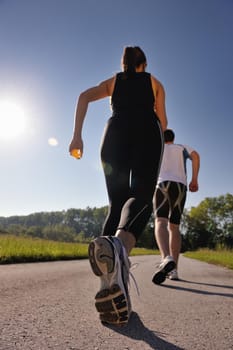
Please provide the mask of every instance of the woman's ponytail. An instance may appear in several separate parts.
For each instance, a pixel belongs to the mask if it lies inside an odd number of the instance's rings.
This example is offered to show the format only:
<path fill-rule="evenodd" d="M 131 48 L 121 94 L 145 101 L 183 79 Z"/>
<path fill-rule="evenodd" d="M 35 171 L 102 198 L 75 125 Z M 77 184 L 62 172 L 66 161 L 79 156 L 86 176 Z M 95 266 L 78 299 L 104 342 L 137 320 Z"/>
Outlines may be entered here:
<path fill-rule="evenodd" d="M 141 49 L 140 47 L 134 47 L 128 46 L 127 48 L 126 46 L 123 53 L 122 62 L 123 71 L 127 73 L 133 73 L 135 72 L 137 67 L 144 63 L 146 64 L 146 57 L 144 53 Z"/>

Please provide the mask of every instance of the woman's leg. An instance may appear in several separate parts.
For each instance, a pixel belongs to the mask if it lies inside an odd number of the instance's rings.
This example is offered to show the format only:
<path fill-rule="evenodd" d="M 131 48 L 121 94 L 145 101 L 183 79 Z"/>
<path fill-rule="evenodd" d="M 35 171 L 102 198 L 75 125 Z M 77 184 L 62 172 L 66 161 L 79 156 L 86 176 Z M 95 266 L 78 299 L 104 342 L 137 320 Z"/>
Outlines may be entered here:
<path fill-rule="evenodd" d="M 102 235 L 109 236 L 115 235 L 117 229 L 119 224 L 122 209 L 125 203 L 128 199 L 130 195 L 130 165 L 128 145 L 128 136 L 125 130 L 122 131 L 122 127 L 119 128 L 119 122 L 113 118 L 111 118 L 106 127 L 101 147 L 101 157 L 109 201 L 109 207 L 107 216 L 103 226 Z"/>
<path fill-rule="evenodd" d="M 136 242 L 136 239 L 134 235 L 130 232 L 120 229 L 118 229 L 116 233 L 116 237 L 118 237 L 121 241 L 126 250 L 128 257 L 131 251 L 135 246 Z"/>
<path fill-rule="evenodd" d="M 109 202 L 108 214 L 104 222 L 102 234 L 106 236 L 110 236 L 115 235 L 117 229 L 119 224 L 122 209 L 125 203 L 129 197 L 129 172 L 128 168 L 119 168 L 119 166 L 112 166 L 111 174 L 105 172 L 105 178 L 107 190 L 108 194 Z"/>
<path fill-rule="evenodd" d="M 124 205 L 122 209 L 119 229 L 132 233 L 136 240 L 136 242 L 147 224 L 153 210 L 152 202 L 158 175 L 160 168 L 163 147 L 161 129 L 156 127 L 144 130 L 145 134 L 146 135 L 142 136 L 142 131 L 135 132 L 135 136 L 134 147 L 130 156 L 131 162 L 131 169 L 130 194 L 129 198 Z"/>

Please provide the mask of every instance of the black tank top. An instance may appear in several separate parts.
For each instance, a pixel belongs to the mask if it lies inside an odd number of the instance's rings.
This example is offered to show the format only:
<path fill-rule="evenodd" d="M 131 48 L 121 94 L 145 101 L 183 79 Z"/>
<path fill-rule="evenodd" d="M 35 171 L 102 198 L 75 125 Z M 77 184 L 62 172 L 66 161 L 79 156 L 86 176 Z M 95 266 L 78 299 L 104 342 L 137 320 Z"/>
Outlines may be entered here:
<path fill-rule="evenodd" d="M 155 101 L 151 81 L 151 76 L 149 73 L 143 72 L 127 74 L 123 72 L 117 74 L 114 89 L 112 96 L 111 102 L 113 113 L 113 115 L 118 115 L 127 114 L 130 119 L 130 115 L 141 114 L 147 112 L 154 114 L 154 103 Z"/>

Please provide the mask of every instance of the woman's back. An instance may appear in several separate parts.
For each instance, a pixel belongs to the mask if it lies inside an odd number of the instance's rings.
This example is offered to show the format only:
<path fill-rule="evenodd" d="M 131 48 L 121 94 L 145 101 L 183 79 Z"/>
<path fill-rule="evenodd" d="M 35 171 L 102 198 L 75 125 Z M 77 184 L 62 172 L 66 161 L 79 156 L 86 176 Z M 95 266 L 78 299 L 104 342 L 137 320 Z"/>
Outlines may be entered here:
<path fill-rule="evenodd" d="M 144 112 L 148 111 L 153 112 L 154 108 L 154 95 L 153 93 L 150 74 L 145 72 L 137 72 L 128 74 L 124 73 L 117 73 L 114 89 L 112 96 L 111 103 L 113 111 L 113 114 L 117 114 L 121 112 Z"/>

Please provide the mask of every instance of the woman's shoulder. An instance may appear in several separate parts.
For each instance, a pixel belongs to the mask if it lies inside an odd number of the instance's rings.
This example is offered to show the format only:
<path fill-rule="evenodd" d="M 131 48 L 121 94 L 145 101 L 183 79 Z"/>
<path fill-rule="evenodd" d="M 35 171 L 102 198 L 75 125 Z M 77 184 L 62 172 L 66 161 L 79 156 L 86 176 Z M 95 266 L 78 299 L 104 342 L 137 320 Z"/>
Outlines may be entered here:
<path fill-rule="evenodd" d="M 155 75 L 150 74 L 152 80 L 158 85 L 162 85 L 159 79 L 154 76 Z"/>
<path fill-rule="evenodd" d="M 155 90 L 164 90 L 163 84 L 154 76 L 152 75 L 150 75 L 152 84 L 153 87 L 157 89 Z"/>

